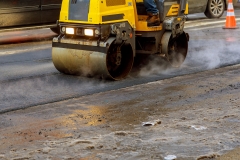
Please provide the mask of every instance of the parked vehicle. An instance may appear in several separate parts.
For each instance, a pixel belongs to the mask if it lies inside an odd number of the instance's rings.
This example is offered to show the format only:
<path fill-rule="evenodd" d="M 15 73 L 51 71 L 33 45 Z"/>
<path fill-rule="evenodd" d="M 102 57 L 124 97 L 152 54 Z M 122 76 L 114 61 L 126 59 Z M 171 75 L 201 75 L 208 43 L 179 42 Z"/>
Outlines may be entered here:
<path fill-rule="evenodd" d="M 61 5 L 62 0 L 0 0 L 0 29 L 13 28 L 18 27 L 22 27 L 36 25 L 38 26 L 41 25 L 55 24 L 59 17 Z M 57 24 L 54 28 L 54 25 L 53 25 L 52 30 L 57 31 Z"/>
<path fill-rule="evenodd" d="M 196 13 L 204 13 L 209 18 L 220 18 L 222 16 L 224 12 L 227 8 L 227 0 L 188 0 L 189 8 L 189 14 Z"/>

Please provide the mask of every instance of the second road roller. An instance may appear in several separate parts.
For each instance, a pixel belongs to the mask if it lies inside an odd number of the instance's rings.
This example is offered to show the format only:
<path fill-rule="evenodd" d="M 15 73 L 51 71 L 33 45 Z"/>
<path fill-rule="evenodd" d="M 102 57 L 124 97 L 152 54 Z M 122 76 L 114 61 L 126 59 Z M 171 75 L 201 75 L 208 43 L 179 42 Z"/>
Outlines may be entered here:
<path fill-rule="evenodd" d="M 153 54 L 166 59 L 168 63 L 175 67 L 179 67 L 184 61 L 187 55 L 189 38 L 188 34 L 184 32 L 184 24 L 186 20 L 185 15 L 188 14 L 188 4 L 186 0 L 155 0 L 159 11 L 160 24 L 156 26 L 148 26 L 147 22 L 148 14 L 146 11 L 142 0 L 63 0 L 61 8 L 60 17 L 57 23 L 60 30 L 58 37 L 53 38 L 52 45 L 52 61 L 57 70 L 65 74 L 91 76 L 100 76 L 104 78 L 109 78 L 115 80 L 120 80 L 126 78 L 133 66 L 135 56 L 139 54 Z"/>

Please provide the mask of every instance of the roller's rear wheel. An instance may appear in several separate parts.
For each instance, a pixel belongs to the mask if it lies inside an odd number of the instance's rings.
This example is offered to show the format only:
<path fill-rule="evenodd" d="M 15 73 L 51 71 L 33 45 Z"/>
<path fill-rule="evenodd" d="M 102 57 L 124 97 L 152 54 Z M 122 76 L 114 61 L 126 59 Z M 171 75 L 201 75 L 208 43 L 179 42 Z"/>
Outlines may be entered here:
<path fill-rule="evenodd" d="M 162 43 L 162 52 L 164 53 L 167 60 L 171 65 L 173 67 L 180 67 L 180 66 L 184 61 L 187 55 L 188 47 L 188 35 L 184 32 L 180 35 L 174 38 L 172 37 L 172 33 L 170 32 L 165 32 L 163 36 L 161 41 Z"/>

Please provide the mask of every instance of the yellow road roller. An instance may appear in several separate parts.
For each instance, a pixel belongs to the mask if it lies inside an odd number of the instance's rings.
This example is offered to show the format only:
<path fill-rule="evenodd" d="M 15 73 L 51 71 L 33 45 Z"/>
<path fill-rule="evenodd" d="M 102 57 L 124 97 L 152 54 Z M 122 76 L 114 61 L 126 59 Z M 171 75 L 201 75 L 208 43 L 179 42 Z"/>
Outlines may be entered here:
<path fill-rule="evenodd" d="M 134 57 L 139 54 L 152 54 L 160 56 L 168 61 L 173 67 L 178 67 L 183 63 L 187 53 L 189 36 L 184 31 L 185 16 L 188 12 L 188 4 L 186 0 L 155 0 L 159 11 L 159 17 L 161 22 L 159 26 L 147 27 L 147 20 L 148 16 L 142 0 L 63 0 L 62 3 L 59 21 L 57 22 L 60 29 L 60 33 L 57 37 L 53 38 L 52 45 L 52 61 L 57 70 L 65 74 L 89 76 L 98 76 L 115 80 L 120 80 L 126 77 L 131 70 L 134 62 Z"/>

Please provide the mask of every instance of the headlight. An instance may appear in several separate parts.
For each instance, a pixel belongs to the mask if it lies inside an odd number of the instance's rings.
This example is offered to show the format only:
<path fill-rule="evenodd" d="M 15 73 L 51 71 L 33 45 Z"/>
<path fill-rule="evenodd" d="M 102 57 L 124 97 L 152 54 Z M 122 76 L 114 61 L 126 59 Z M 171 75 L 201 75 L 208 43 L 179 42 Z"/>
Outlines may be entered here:
<path fill-rule="evenodd" d="M 100 32 L 97 28 L 95 31 L 96 36 L 97 35 L 101 34 L 100 33 Z"/>
<path fill-rule="evenodd" d="M 62 27 L 61 31 L 64 33 L 65 33 L 66 29 L 65 27 Z"/>
<path fill-rule="evenodd" d="M 84 34 L 87 36 L 93 36 L 94 34 L 93 33 L 93 29 L 84 29 Z"/>
<path fill-rule="evenodd" d="M 74 28 L 66 28 L 66 34 L 74 34 Z"/>

